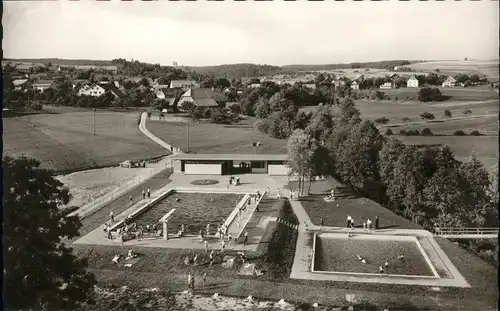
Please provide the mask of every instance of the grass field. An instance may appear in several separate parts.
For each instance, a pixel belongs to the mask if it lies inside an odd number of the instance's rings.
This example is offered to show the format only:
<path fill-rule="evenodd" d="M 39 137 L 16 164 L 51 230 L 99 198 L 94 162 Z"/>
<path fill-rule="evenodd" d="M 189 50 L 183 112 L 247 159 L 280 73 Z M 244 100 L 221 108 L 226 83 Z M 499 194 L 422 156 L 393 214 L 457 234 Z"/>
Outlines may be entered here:
<path fill-rule="evenodd" d="M 401 130 L 412 130 L 417 129 L 420 131 L 425 128 L 429 128 L 434 135 L 453 135 L 454 132 L 458 130 L 462 130 L 467 134 L 475 130 L 479 131 L 482 135 L 493 136 L 498 136 L 499 132 L 498 120 L 498 116 L 493 116 L 489 117 L 482 117 L 461 119 L 453 120 L 455 119 L 447 120 L 437 120 L 416 124 L 401 124 L 391 126 L 389 125 L 393 132 L 393 133 L 397 133 Z M 385 133 L 385 128 L 381 128 L 381 132 Z"/>
<path fill-rule="evenodd" d="M 176 234 L 180 229 L 181 224 L 187 225 L 186 234 L 198 235 L 200 229 L 205 230 L 208 223 L 210 223 L 212 232 L 214 234 L 218 224 L 222 225 L 223 222 L 235 208 L 238 202 L 242 199 L 242 195 L 232 194 L 188 193 L 173 193 L 137 217 L 134 222 L 145 227 L 148 224 L 155 224 L 166 214 L 172 209 L 176 209 L 172 217 L 168 222 L 168 229 L 169 233 Z"/>
<path fill-rule="evenodd" d="M 472 112 L 466 116 L 498 115 L 499 111 L 499 107 L 498 100 L 494 100 L 474 102 L 458 102 L 454 101 L 430 104 L 416 101 L 411 101 L 402 103 L 390 101 L 362 100 L 355 100 L 355 106 L 360 110 L 362 119 L 370 120 L 374 120 L 381 117 L 385 117 L 389 119 L 389 124 L 394 123 L 402 123 L 404 118 L 408 118 L 412 121 L 422 121 L 420 114 L 427 111 L 434 114 L 437 119 L 444 118 L 444 111 L 447 109 L 451 111 L 453 117 L 464 117 L 463 111 L 468 108 Z M 304 111 L 315 111 L 317 107 L 306 106 L 300 109 Z M 334 111 L 339 108 L 334 107 Z"/>
<path fill-rule="evenodd" d="M 448 145 L 454 154 L 456 159 L 462 161 L 466 161 L 471 155 L 473 150 L 475 150 L 477 156 L 484 164 L 487 169 L 498 163 L 498 136 L 418 136 L 394 136 L 399 140 L 406 144 L 417 145 L 427 144 L 431 145 L 435 144 Z"/>
<path fill-rule="evenodd" d="M 96 135 L 92 135 L 92 127 L 93 121 L 92 112 L 73 112 L 75 113 L 51 114 L 40 114 L 31 116 L 31 122 L 28 124 L 28 116 L 7 118 L 3 118 L 4 128 L 3 127 L 4 153 L 14 156 L 24 154 L 39 160 L 43 167 L 51 168 L 61 172 L 67 172 L 99 167 L 116 165 L 125 160 L 138 160 L 163 156 L 168 154 L 168 151 L 151 141 L 138 130 L 139 113 L 113 112 L 96 112 Z"/>
<path fill-rule="evenodd" d="M 436 87 L 440 89 L 443 95 L 450 96 L 449 101 L 478 101 L 498 99 L 498 93 L 492 89 L 488 86 L 484 86 L 468 87 L 466 88 L 457 86 L 452 88 L 446 87 L 428 86 L 434 88 Z M 378 90 L 393 98 L 397 96 L 399 100 L 407 100 L 407 97 L 409 97 L 413 100 L 418 100 L 418 95 L 420 88 L 401 88 L 397 89 Z M 368 93 L 368 90 L 362 90 L 363 93 Z M 373 94 L 376 90 L 372 90 Z"/>
<path fill-rule="evenodd" d="M 286 153 L 286 142 L 283 140 L 275 139 L 267 135 L 259 133 L 252 128 L 256 118 L 250 118 L 235 125 L 224 125 L 205 123 L 190 123 L 189 128 L 189 151 L 193 153 L 224 153 L 253 154 L 255 151 L 252 142 L 261 142 L 261 146 L 257 153 L 270 154 L 275 154 Z M 187 128 L 186 123 L 179 123 L 148 120 L 147 127 L 152 133 L 164 141 L 182 149 L 186 152 L 187 146 Z"/>
<path fill-rule="evenodd" d="M 386 259 L 389 264 L 388 268 L 384 270 L 384 274 L 413 275 L 434 276 L 420 251 L 415 243 L 410 241 L 399 241 L 367 240 L 327 237 L 316 236 L 315 263 L 315 271 L 322 271 L 346 272 L 365 273 L 379 273 L 379 267 L 384 265 Z M 357 259 L 357 255 L 366 260 L 366 264 Z M 404 254 L 405 258 L 402 260 L 397 257 Z"/>
<path fill-rule="evenodd" d="M 332 226 L 345 227 L 347 215 L 350 215 L 354 221 L 355 227 L 362 227 L 362 222 L 370 218 L 373 222 L 375 217 L 379 216 L 379 225 L 381 229 L 387 228 L 408 229 L 422 229 L 419 226 L 397 215 L 373 201 L 366 198 L 361 197 L 332 179 L 327 179 L 323 181 L 317 181 L 312 184 L 310 196 L 301 198 L 301 203 L 314 225 L 319 225 L 322 217 L 325 226 Z M 323 199 L 333 187 L 337 187 L 335 194 L 337 199 L 333 202 L 325 202 Z M 297 182 L 290 182 L 287 187 L 297 189 Z M 339 207 L 335 206 L 339 203 Z"/>
<path fill-rule="evenodd" d="M 485 75 L 491 80 L 498 81 L 499 60 L 467 60 L 469 61 L 461 60 L 447 60 L 443 61 L 435 61 L 416 63 L 405 66 L 406 67 L 412 68 L 418 71 L 433 72 L 437 69 L 439 69 L 441 74 L 449 74 L 454 75 L 460 73 L 472 74 Z"/>

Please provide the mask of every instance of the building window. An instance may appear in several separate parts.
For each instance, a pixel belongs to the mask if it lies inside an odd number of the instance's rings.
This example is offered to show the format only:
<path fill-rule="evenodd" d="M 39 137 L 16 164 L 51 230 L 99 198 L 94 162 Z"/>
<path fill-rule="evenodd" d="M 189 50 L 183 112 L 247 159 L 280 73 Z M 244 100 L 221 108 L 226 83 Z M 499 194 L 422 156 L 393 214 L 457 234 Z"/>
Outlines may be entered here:
<path fill-rule="evenodd" d="M 260 169 L 265 168 L 265 162 L 263 161 L 251 161 L 251 168 Z"/>

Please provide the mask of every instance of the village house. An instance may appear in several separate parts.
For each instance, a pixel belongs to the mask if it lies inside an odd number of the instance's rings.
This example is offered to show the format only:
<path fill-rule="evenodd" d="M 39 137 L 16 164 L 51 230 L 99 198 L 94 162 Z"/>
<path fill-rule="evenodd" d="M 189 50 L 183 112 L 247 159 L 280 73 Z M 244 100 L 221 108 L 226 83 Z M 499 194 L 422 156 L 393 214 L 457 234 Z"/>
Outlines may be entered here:
<path fill-rule="evenodd" d="M 455 87 L 456 83 L 456 81 L 453 77 L 449 76 L 442 84 L 442 87 Z"/>
<path fill-rule="evenodd" d="M 39 80 L 33 84 L 33 87 L 37 90 L 41 92 L 43 92 L 49 88 L 54 84 L 54 80 Z"/>
<path fill-rule="evenodd" d="M 260 88 L 261 86 L 261 84 L 259 83 L 253 83 L 249 85 L 249 87 L 254 89 L 256 88 Z"/>
<path fill-rule="evenodd" d="M 15 79 L 17 80 L 13 80 L 14 88 L 14 90 L 19 91 L 27 91 L 32 86 L 28 79 Z"/>
<path fill-rule="evenodd" d="M 308 83 L 310 84 L 304 84 L 305 87 L 315 90 L 313 89 L 316 89 L 316 84 L 312 83 Z"/>
<path fill-rule="evenodd" d="M 351 89 L 355 90 L 359 90 L 359 86 L 357 82 L 355 81 L 353 81 L 350 86 Z"/>
<path fill-rule="evenodd" d="M 168 106 L 174 106 L 180 98 L 182 94 L 182 90 L 179 88 L 171 89 L 173 88 L 162 88 L 157 90 L 156 95 L 157 98 L 166 100 L 168 102 Z"/>
<path fill-rule="evenodd" d="M 169 88 L 180 88 L 184 90 L 186 90 L 190 88 L 199 88 L 200 86 L 196 81 L 192 80 L 171 80 Z"/>
<path fill-rule="evenodd" d="M 407 87 L 411 88 L 415 88 L 419 87 L 419 83 L 418 79 L 415 78 L 415 76 L 411 76 L 407 81 Z"/>
<path fill-rule="evenodd" d="M 387 82 L 383 84 L 380 86 L 380 89 L 390 89 L 392 88 L 392 84 L 391 82 Z"/>
<path fill-rule="evenodd" d="M 228 101 L 226 97 L 222 93 L 218 92 L 213 89 L 203 88 L 190 88 L 182 95 L 178 102 L 178 106 L 180 106 L 185 102 L 193 102 L 196 106 L 201 107 L 214 107 L 221 106 L 225 107 L 225 106 Z"/>
<path fill-rule="evenodd" d="M 85 79 L 75 79 L 72 81 L 72 85 L 73 89 L 77 87 L 78 86 L 82 86 L 90 83 L 89 80 Z"/>
<path fill-rule="evenodd" d="M 35 67 L 33 65 L 29 64 L 19 64 L 15 67 L 18 72 L 23 73 L 30 73 Z"/>
<path fill-rule="evenodd" d="M 80 96 L 84 95 L 89 96 L 98 97 L 104 94 L 106 90 L 105 90 L 103 86 L 95 84 L 85 84 L 77 91 L 77 96 Z"/>
<path fill-rule="evenodd" d="M 99 86 L 105 90 L 105 91 L 109 92 L 116 98 L 123 98 L 125 95 L 121 90 L 112 83 L 107 83 L 109 84 L 104 84 Z"/>

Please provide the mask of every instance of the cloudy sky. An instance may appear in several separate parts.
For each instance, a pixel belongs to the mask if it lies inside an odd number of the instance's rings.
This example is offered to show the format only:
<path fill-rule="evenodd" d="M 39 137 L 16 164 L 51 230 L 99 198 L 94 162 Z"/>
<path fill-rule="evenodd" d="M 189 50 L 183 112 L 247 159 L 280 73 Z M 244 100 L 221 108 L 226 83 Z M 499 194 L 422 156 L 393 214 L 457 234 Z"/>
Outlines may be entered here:
<path fill-rule="evenodd" d="M 397 1 L 375 2 L 308 2 L 304 1 L 292 2 L 275 1 L 271 2 L 205 2 L 172 2 L 168 1 L 148 2 L 99 2 L 88 0 L 73 1 L 3 1 L 3 48 L 5 58 L 60 58 L 101 59 L 126 58 L 169 65 L 176 61 L 181 65 L 209 65 L 247 62 L 278 65 L 293 64 L 315 64 L 400 59 L 423 60 L 441 60 L 470 58 L 483 59 L 498 59 L 499 10 L 497 1 L 401 2 Z"/>

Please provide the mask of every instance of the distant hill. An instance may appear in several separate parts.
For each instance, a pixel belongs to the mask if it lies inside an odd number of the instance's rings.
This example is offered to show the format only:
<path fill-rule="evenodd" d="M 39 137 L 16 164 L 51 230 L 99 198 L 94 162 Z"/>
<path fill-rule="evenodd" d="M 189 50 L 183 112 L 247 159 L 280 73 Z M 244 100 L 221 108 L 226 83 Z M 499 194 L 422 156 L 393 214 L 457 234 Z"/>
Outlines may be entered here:
<path fill-rule="evenodd" d="M 100 60 L 78 59 L 71 59 L 49 58 L 41 58 L 19 59 L 7 59 L 7 58 L 2 61 L 20 62 L 27 63 L 50 63 L 60 65 L 66 65 L 75 66 L 88 65 L 101 66 L 112 65 L 112 60 Z"/>
<path fill-rule="evenodd" d="M 413 63 L 422 62 L 420 61 L 398 60 L 391 60 L 387 61 L 367 62 L 342 63 L 334 64 L 300 65 L 302 64 L 293 65 L 289 65 L 283 66 L 283 70 L 300 71 L 317 71 L 324 70 L 345 69 L 368 68 L 372 68 L 392 70 L 396 66 L 400 66 L 409 65 Z"/>

